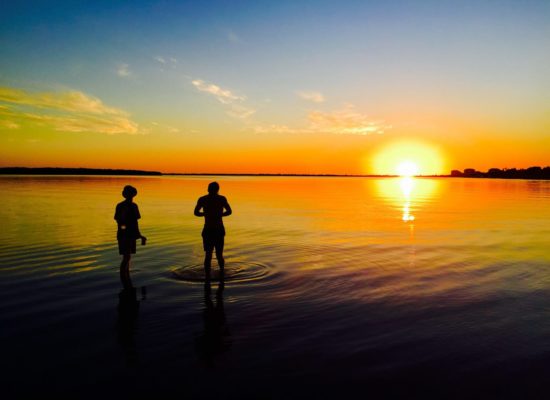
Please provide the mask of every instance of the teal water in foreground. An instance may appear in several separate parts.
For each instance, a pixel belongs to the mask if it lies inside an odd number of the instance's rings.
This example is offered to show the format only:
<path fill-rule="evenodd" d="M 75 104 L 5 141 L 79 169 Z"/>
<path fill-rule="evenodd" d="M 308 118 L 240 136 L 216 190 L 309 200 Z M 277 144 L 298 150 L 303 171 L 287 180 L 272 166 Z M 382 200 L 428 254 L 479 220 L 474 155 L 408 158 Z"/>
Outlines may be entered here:
<path fill-rule="evenodd" d="M 79 398 L 139 396 L 209 398 L 339 398 L 353 394 L 363 397 L 510 398 L 547 398 L 550 394 L 545 381 L 550 371 L 550 181 L 393 178 L 203 177 L 100 177 L 4 176 L 0 178 L 0 332 L 3 390 L 7 398 L 28 398 L 46 394 Z M 226 281 L 222 287 L 215 281 L 207 288 L 202 278 L 201 220 L 192 214 L 195 203 L 211 180 L 218 180 L 235 213 L 226 219 Z M 140 192 L 135 199 L 143 216 L 139 226 L 149 242 L 132 259 L 131 276 L 135 291 L 124 292 L 119 277 L 114 208 L 124 185 L 133 184 Z"/>

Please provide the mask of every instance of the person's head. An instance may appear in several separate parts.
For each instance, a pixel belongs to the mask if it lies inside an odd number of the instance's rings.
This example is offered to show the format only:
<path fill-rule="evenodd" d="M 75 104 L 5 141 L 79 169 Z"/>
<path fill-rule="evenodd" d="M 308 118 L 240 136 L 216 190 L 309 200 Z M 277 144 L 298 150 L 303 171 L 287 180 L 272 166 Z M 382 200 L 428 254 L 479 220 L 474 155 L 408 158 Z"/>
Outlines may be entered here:
<path fill-rule="evenodd" d="M 126 199 L 130 200 L 131 199 L 137 195 L 137 189 L 134 187 L 130 185 L 126 185 L 123 190 L 122 192 L 122 196 Z"/>
<path fill-rule="evenodd" d="M 211 194 L 217 194 L 219 191 L 219 184 L 216 182 L 211 182 L 208 186 L 208 193 Z"/>

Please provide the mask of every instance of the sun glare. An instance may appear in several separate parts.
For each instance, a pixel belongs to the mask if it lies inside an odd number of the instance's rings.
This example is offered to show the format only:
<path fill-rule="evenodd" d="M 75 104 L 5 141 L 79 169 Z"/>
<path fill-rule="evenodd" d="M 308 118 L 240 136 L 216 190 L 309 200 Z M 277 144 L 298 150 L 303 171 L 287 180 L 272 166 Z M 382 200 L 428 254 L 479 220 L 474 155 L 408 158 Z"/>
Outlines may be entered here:
<path fill-rule="evenodd" d="M 434 175 L 441 174 L 445 172 L 443 159 L 436 147 L 424 142 L 416 141 L 397 141 L 380 148 L 368 162 L 368 168 L 369 173 L 384 175 L 398 175 L 406 177 L 421 175 Z"/>
<path fill-rule="evenodd" d="M 419 174 L 420 172 L 417 164 L 414 162 L 407 160 L 398 164 L 396 168 L 396 171 L 398 175 L 406 177 L 411 177 Z"/>

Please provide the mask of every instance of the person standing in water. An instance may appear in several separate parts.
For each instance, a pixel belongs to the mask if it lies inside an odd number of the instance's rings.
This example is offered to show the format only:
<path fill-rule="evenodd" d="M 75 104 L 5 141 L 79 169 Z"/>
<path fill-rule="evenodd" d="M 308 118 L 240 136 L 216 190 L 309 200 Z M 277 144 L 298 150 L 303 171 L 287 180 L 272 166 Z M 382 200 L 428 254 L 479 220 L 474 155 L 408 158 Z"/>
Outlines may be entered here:
<path fill-rule="evenodd" d="M 194 216 L 205 217 L 205 223 L 202 231 L 203 245 L 205 256 L 204 264 L 206 279 L 210 279 L 211 262 L 214 249 L 220 270 L 220 275 L 223 279 L 225 262 L 223 254 L 225 230 L 222 217 L 232 215 L 232 210 L 226 198 L 218 194 L 220 185 L 216 182 L 211 182 L 208 186 L 208 194 L 199 198 L 196 206 L 194 210 Z"/>
<path fill-rule="evenodd" d="M 141 238 L 141 244 L 145 246 L 146 238 L 140 232 L 137 220 L 141 218 L 138 205 L 133 202 L 133 198 L 137 195 L 137 189 L 132 186 L 128 185 L 123 188 L 122 195 L 125 200 L 117 204 L 114 218 L 118 224 L 117 237 L 119 254 L 123 256 L 120 268 L 121 279 L 123 283 L 130 281 L 129 274 L 129 266 L 131 255 L 136 253 L 136 240 Z"/>

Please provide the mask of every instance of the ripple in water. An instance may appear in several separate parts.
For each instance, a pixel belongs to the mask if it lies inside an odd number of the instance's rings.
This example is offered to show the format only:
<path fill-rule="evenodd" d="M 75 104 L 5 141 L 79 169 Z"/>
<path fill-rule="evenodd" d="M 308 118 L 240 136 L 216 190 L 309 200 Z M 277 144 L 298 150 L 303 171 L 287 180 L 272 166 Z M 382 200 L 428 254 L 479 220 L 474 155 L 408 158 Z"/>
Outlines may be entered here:
<path fill-rule="evenodd" d="M 235 283 L 247 282 L 261 280 L 270 274 L 270 267 L 261 263 L 245 262 L 240 262 L 233 262 L 225 264 L 225 281 Z M 180 281 L 193 282 L 204 282 L 204 266 L 201 264 L 194 264 L 185 266 L 173 268 L 171 272 L 173 278 Z M 211 270 L 211 279 L 215 280 L 219 279 L 219 268 L 215 264 Z"/>

